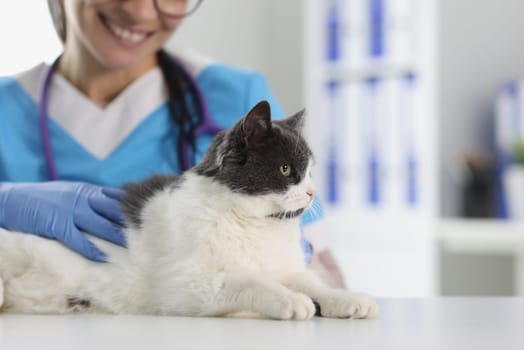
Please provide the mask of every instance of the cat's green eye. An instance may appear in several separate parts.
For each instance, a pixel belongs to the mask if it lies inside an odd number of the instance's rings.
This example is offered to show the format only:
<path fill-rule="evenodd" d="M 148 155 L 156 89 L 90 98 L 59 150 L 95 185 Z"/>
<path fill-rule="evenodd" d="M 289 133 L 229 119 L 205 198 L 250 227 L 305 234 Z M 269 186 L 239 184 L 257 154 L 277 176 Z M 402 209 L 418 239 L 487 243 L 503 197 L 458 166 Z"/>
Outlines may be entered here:
<path fill-rule="evenodd" d="M 280 170 L 282 174 L 282 175 L 287 177 L 291 175 L 291 166 L 287 164 L 284 164 L 280 166 Z"/>

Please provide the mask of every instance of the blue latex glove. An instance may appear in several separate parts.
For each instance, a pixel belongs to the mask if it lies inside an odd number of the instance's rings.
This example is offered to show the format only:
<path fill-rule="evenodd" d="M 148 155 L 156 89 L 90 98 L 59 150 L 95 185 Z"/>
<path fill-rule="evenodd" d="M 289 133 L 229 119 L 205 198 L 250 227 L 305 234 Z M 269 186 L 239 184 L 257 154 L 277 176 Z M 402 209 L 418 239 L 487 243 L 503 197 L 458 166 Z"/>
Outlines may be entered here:
<path fill-rule="evenodd" d="M 93 244 L 81 230 L 103 239 L 122 246 L 127 245 L 121 228 L 122 218 L 120 207 L 120 200 L 123 196 L 123 190 L 109 188 L 78 182 L 54 181 L 39 183 L 0 183 L 0 226 L 9 230 L 25 232 L 61 241 L 68 247 L 91 260 L 101 262 L 106 261 L 106 255 Z"/>

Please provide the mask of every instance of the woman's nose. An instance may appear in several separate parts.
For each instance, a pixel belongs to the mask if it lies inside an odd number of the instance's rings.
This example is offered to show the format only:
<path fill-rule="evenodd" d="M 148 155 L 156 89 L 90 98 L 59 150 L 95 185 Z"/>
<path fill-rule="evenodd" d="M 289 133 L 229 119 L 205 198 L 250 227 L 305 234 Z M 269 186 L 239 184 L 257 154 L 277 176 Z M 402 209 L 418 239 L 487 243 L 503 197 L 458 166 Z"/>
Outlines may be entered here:
<path fill-rule="evenodd" d="M 121 6 L 128 14 L 132 16 L 134 20 L 139 21 L 143 21 L 154 20 L 158 18 L 158 15 L 154 0 L 121 0 Z"/>

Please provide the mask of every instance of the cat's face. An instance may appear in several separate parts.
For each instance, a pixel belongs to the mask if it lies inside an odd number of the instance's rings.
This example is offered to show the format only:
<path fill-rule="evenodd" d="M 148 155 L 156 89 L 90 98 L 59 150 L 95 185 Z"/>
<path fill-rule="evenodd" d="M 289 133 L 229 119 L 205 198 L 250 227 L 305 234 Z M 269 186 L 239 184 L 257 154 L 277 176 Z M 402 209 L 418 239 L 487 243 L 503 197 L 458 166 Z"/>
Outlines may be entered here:
<path fill-rule="evenodd" d="M 253 201 L 260 204 L 260 215 L 286 218 L 298 216 L 311 205 L 314 193 L 314 188 L 310 175 L 312 163 L 312 153 L 301 134 L 303 122 L 303 111 L 283 120 L 271 121 L 269 105 L 266 101 L 262 101 L 254 107 L 247 115 L 228 131 L 219 134 L 211 145 L 202 162 L 196 169 L 199 174 L 212 177 L 217 181 L 225 185 L 234 192 L 252 197 Z"/>

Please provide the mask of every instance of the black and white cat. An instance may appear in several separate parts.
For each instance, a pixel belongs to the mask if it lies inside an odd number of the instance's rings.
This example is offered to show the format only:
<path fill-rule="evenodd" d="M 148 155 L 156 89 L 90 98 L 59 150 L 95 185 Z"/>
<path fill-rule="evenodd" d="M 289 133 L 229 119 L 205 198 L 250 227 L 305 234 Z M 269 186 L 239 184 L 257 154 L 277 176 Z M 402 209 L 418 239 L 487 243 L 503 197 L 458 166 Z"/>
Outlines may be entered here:
<path fill-rule="evenodd" d="M 317 303 L 321 316 L 341 318 L 369 318 L 377 316 L 377 305 L 371 297 L 328 287 L 307 269 L 300 241 L 299 215 L 311 206 L 314 190 L 310 175 L 312 154 L 301 134 L 303 112 L 283 120 L 271 121 L 269 104 L 263 100 L 232 128 L 217 135 L 200 164 L 180 176 L 157 175 L 143 182 L 127 186 L 123 206 L 126 219 L 127 250 L 92 237 L 94 242 L 108 254 L 110 263 L 93 263 L 77 255 L 58 243 L 31 235 L 17 234 L 0 229 L 0 311 L 16 313 L 126 313 L 201 316 L 222 316 L 244 311 L 254 312 L 268 318 L 304 320 L 314 317 Z"/>

